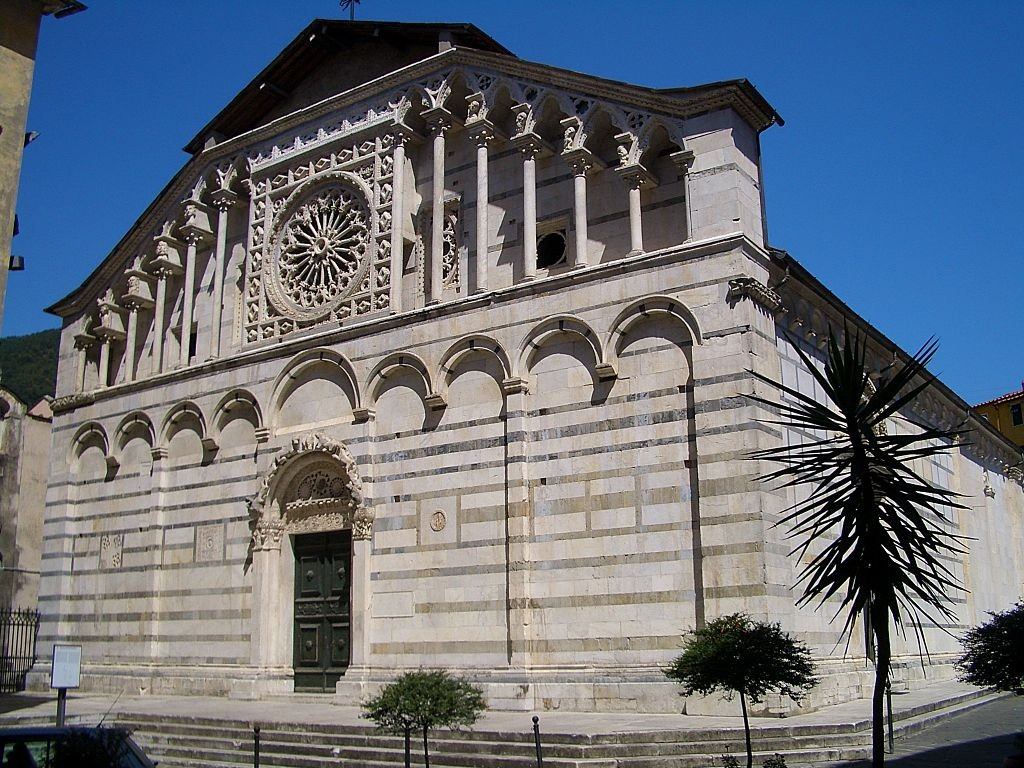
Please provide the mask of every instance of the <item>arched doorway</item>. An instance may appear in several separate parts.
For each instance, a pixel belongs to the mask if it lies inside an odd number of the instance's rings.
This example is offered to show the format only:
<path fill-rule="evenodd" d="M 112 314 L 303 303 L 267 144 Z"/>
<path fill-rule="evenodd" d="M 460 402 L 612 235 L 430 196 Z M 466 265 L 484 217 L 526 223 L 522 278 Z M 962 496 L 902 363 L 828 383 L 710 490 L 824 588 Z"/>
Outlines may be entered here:
<path fill-rule="evenodd" d="M 251 547 L 254 584 L 252 619 L 252 660 L 262 693 L 286 691 L 334 691 L 336 682 L 352 667 L 365 663 L 368 564 L 373 517 L 364 500 L 362 482 L 356 462 L 343 444 L 318 435 L 297 438 L 275 458 L 256 495 L 248 500 L 253 534 Z"/>

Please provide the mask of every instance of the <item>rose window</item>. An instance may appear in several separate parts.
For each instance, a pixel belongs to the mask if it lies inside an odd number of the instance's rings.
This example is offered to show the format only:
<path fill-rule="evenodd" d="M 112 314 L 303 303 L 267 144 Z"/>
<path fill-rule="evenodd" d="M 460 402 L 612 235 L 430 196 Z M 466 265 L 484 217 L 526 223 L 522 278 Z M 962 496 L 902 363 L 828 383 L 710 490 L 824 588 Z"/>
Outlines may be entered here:
<path fill-rule="evenodd" d="M 331 309 L 357 286 L 370 240 L 369 214 L 365 202 L 357 191 L 338 185 L 321 191 L 302 203 L 281 228 L 278 240 L 275 281 L 283 299 L 297 313 L 307 316 L 317 316 Z"/>

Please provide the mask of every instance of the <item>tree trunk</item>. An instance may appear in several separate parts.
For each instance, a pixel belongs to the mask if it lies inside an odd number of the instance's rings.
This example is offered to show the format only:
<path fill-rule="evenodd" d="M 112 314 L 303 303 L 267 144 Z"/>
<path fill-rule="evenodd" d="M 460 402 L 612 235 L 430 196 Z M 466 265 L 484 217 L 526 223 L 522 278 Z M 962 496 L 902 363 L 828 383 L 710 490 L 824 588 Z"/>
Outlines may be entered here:
<path fill-rule="evenodd" d="M 747 756 L 747 768 L 752 768 L 752 748 L 750 730 L 747 710 L 746 701 L 743 691 L 741 689 L 740 696 L 741 706 L 743 717 L 745 732 L 745 740 Z"/>
<path fill-rule="evenodd" d="M 411 768 L 411 727 L 406 725 L 405 730 L 405 768 Z"/>
<path fill-rule="evenodd" d="M 428 735 L 428 728 L 425 724 L 423 727 L 423 742 L 424 754 L 425 768 L 430 768 L 427 733 Z"/>
<path fill-rule="evenodd" d="M 876 665 L 874 686 L 872 700 L 872 768 L 885 768 L 884 706 L 884 697 L 888 680 L 891 655 L 889 628 L 889 617 L 885 610 L 872 609 L 873 630 L 876 642 Z"/>

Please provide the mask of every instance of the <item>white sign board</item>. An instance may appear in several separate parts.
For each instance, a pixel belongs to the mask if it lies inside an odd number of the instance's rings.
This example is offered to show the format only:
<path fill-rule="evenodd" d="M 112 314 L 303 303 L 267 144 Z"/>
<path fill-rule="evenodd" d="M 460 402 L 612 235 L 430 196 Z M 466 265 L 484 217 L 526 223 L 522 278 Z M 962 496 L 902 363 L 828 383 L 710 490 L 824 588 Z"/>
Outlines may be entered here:
<path fill-rule="evenodd" d="M 51 688 L 77 689 L 80 685 L 80 678 L 82 651 L 81 645 L 68 645 L 54 644 L 53 649 L 51 676 Z"/>

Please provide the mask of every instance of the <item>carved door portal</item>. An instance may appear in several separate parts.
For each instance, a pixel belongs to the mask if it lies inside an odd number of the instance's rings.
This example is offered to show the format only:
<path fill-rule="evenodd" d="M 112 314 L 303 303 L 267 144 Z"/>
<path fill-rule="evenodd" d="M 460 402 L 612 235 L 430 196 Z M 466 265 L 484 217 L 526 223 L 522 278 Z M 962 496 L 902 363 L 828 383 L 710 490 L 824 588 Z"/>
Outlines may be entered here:
<path fill-rule="evenodd" d="M 351 530 L 329 531 L 295 536 L 294 675 L 296 691 L 319 692 L 333 691 L 336 683 L 349 666 L 351 637 L 350 622 Z"/>

